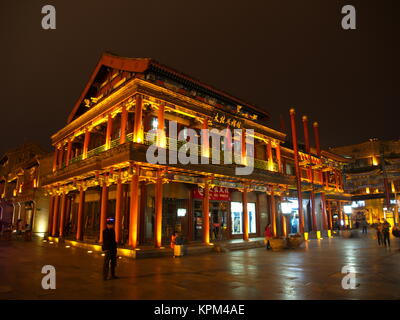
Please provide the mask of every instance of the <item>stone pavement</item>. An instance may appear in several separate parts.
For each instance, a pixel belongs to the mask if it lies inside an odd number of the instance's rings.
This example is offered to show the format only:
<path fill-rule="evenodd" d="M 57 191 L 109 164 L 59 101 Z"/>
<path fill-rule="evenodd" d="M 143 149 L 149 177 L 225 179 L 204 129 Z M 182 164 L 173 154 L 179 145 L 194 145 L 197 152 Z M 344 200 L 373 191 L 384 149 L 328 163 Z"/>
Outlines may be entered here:
<path fill-rule="evenodd" d="M 89 253 L 85 250 L 36 241 L 32 242 L 14 241 L 10 242 L 0 241 L 0 299 L 400 299 L 400 243 L 398 239 L 392 239 L 392 249 L 380 248 L 374 240 L 368 238 L 336 239 L 311 240 L 298 249 L 279 252 L 271 252 L 261 248 L 223 253 L 213 253 L 177 258 L 119 259 L 117 270 L 120 279 L 104 281 L 101 278 L 102 256 L 98 253 Z M 42 290 L 41 285 L 42 276 L 41 271 L 42 265 L 53 265 L 57 272 L 57 288 L 53 290 Z M 342 290 L 341 282 L 344 275 L 341 271 L 344 265 L 355 266 L 357 287 L 353 290 Z"/>

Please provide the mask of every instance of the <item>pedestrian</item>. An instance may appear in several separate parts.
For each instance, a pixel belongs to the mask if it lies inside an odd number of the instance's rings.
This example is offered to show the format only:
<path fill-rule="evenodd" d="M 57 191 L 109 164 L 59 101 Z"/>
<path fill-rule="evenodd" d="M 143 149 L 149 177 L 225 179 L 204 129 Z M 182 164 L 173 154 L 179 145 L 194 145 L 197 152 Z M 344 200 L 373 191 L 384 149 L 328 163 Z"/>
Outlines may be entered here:
<path fill-rule="evenodd" d="M 376 234 L 378 242 L 378 246 L 379 245 L 383 244 L 382 233 L 382 225 L 379 221 L 376 225 Z"/>
<path fill-rule="evenodd" d="M 271 237 L 272 239 L 272 231 L 271 224 L 268 224 L 265 229 L 265 237 L 266 249 L 269 250 L 271 249 L 270 242 Z"/>
<path fill-rule="evenodd" d="M 16 225 L 16 232 L 17 238 L 22 235 L 22 219 L 18 219 Z"/>
<path fill-rule="evenodd" d="M 361 222 L 362 232 L 362 234 L 367 234 L 368 224 L 365 218 L 363 218 Z"/>
<path fill-rule="evenodd" d="M 114 220 L 113 218 L 108 218 L 106 224 L 106 228 L 103 232 L 103 242 L 102 249 L 105 253 L 104 263 L 103 268 L 103 280 L 108 280 L 109 269 L 111 269 L 111 279 L 115 279 L 119 278 L 115 275 L 115 271 L 117 259 L 117 244 L 115 239 Z"/>
<path fill-rule="evenodd" d="M 170 245 L 171 249 L 174 249 L 176 243 L 177 233 L 174 231 L 171 236 Z"/>
<path fill-rule="evenodd" d="M 383 243 L 386 248 L 387 245 L 390 249 L 390 232 L 391 224 L 385 219 L 384 218 L 382 225 L 382 227 Z"/>

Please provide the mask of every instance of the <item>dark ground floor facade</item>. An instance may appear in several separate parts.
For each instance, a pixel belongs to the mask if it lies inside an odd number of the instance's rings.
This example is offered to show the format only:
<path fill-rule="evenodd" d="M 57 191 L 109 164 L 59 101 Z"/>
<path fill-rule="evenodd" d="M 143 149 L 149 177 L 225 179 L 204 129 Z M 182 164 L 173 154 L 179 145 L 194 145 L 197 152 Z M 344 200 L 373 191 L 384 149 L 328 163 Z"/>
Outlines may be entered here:
<path fill-rule="evenodd" d="M 132 190 L 132 184 L 119 182 L 108 185 L 90 187 L 83 191 L 72 191 L 66 194 L 51 196 L 51 214 L 49 218 L 49 235 L 90 243 L 101 243 L 101 221 L 105 218 L 112 218 L 116 221 L 117 239 L 121 247 L 152 246 L 169 245 L 172 232 L 178 232 L 188 242 L 212 242 L 223 240 L 263 237 L 266 226 L 271 225 L 276 236 L 288 236 L 289 234 L 300 233 L 298 203 L 295 191 L 283 190 L 278 194 L 273 188 L 256 185 L 249 185 L 245 188 L 240 188 L 232 182 L 215 181 L 209 185 L 205 186 L 202 179 L 200 183 L 177 181 L 193 179 L 189 176 L 175 176 L 171 181 L 154 183 L 146 180 L 138 181 L 136 189 Z M 315 192 L 313 200 L 309 192 L 303 192 L 304 229 L 308 237 L 320 237 L 327 234 L 338 225 L 346 225 L 343 210 L 343 200 L 329 199 L 330 195 Z M 131 232 L 135 232 L 136 242 L 132 243 Z M 208 211 L 208 221 L 205 221 L 205 211 Z M 161 190 L 161 195 L 157 190 L 157 185 Z M 312 208 L 314 204 L 315 220 Z M 208 186 L 208 196 L 205 190 Z M 137 212 L 136 217 L 133 212 Z"/>

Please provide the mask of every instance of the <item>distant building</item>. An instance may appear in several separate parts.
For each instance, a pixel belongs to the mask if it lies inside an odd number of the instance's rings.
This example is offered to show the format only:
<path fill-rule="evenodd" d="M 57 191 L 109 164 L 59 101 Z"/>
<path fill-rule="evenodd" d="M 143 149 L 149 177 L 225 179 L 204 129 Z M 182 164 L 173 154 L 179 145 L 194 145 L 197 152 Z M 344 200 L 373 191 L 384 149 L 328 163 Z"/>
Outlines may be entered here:
<path fill-rule="evenodd" d="M 18 220 L 22 219 L 22 226 L 29 230 L 30 229 L 35 233 L 43 235 L 47 231 L 48 217 L 48 209 L 49 197 L 45 194 L 45 190 L 41 188 L 41 178 L 51 172 L 52 166 L 52 156 L 40 146 L 34 143 L 27 143 L 15 149 L 7 151 L 0 159 L 0 219 L 3 224 L 7 225 L 11 224 L 15 226 Z"/>
<path fill-rule="evenodd" d="M 353 221 L 358 221 L 365 216 L 370 223 L 374 223 L 384 218 L 388 219 L 390 223 L 398 222 L 398 197 L 397 193 L 400 189 L 400 140 L 381 141 L 377 139 L 370 139 L 369 141 L 358 144 L 334 148 L 331 151 L 351 159 L 350 163 L 344 167 L 345 180 L 344 187 L 346 192 L 352 193 L 352 207 Z"/>

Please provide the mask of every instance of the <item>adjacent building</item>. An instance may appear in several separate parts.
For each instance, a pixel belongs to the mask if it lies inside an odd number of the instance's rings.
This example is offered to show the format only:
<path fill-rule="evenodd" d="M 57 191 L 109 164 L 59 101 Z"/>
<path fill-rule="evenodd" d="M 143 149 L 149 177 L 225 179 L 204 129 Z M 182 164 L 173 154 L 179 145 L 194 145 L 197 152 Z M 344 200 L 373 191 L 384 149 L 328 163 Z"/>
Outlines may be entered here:
<path fill-rule="evenodd" d="M 0 159 L 0 193 L 1 197 L 0 204 L 0 219 L 3 225 L 12 225 L 15 227 L 20 218 L 22 227 L 28 230 L 32 230 L 34 234 L 44 236 L 47 231 L 49 198 L 45 191 L 40 185 L 43 176 L 47 176 L 51 171 L 52 157 L 47 151 L 37 144 L 33 143 L 27 143 L 15 149 L 7 151 Z"/>
<path fill-rule="evenodd" d="M 352 215 L 352 219 L 354 223 L 364 218 L 371 224 L 376 223 L 385 218 L 392 224 L 398 223 L 398 198 L 397 193 L 400 188 L 400 140 L 395 140 L 383 141 L 376 139 L 372 139 L 362 143 L 347 146 L 332 148 L 331 151 L 341 155 L 349 159 L 349 163 L 344 168 L 344 173 L 345 181 L 344 186 L 346 191 L 352 195 L 352 206 L 348 212 Z"/>

